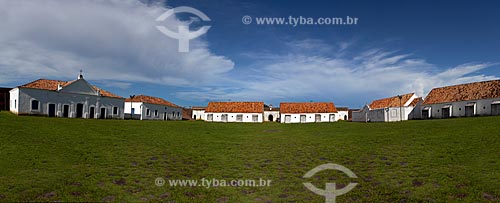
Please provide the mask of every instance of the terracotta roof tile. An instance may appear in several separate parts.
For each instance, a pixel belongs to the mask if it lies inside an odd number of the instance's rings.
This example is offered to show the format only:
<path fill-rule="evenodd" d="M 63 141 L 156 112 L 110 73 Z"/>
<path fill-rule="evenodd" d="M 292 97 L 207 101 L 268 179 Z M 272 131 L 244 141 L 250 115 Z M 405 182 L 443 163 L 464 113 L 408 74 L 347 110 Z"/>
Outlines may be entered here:
<path fill-rule="evenodd" d="M 486 81 L 464 84 L 443 87 L 437 88 L 432 89 L 425 99 L 424 104 L 432 104 L 453 102 L 460 101 L 474 100 L 496 98 L 500 98 L 500 80 L 493 80 L 491 81 Z"/>
<path fill-rule="evenodd" d="M 172 107 L 176 107 L 178 108 L 179 106 L 163 99 L 161 98 L 151 96 L 143 95 L 138 95 L 131 98 L 129 98 L 125 99 L 125 102 L 141 102 L 153 104 L 168 106 Z"/>
<path fill-rule="evenodd" d="M 19 86 L 20 87 L 26 88 L 30 88 L 46 90 L 57 91 L 59 83 L 62 87 L 63 87 L 67 86 L 76 81 L 77 80 L 69 81 L 54 80 L 44 79 L 39 79 L 32 82 Z M 123 98 L 119 96 L 100 88 L 96 87 L 97 86 L 92 86 L 93 89 L 100 92 L 101 96 L 117 98 Z"/>
<path fill-rule="evenodd" d="M 287 103 L 280 103 L 280 112 L 283 113 L 337 113 L 337 110 L 333 102 L 289 102 Z"/>
<path fill-rule="evenodd" d="M 418 103 L 419 102 L 423 100 L 422 97 L 417 97 L 419 98 L 415 98 L 409 105 L 409 106 L 413 106 L 413 107 L 417 105 Z"/>
<path fill-rule="evenodd" d="M 393 96 L 395 97 L 391 97 L 377 100 L 372 101 L 368 106 L 371 108 L 369 109 L 376 109 L 394 107 L 399 107 L 400 105 L 400 100 L 398 96 Z M 411 93 L 402 95 L 401 103 L 404 105 L 414 94 L 415 93 Z"/>
<path fill-rule="evenodd" d="M 264 103 L 262 102 L 209 102 L 208 106 L 205 111 L 205 112 L 218 113 L 263 113 L 264 107 Z"/>

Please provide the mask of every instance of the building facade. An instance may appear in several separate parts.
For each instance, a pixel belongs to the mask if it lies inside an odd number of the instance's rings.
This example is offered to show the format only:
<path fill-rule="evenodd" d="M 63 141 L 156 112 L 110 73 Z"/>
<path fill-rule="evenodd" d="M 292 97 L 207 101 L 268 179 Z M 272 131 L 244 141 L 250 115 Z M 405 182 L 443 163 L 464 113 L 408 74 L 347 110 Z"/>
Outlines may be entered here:
<path fill-rule="evenodd" d="M 259 123 L 263 123 L 264 107 L 264 102 L 210 102 L 205 110 L 206 121 L 213 122 L 240 122 Z"/>
<path fill-rule="evenodd" d="M 352 122 L 392 122 L 397 121 L 408 120 L 410 116 L 414 111 L 415 107 L 421 103 L 421 98 L 417 97 L 416 93 L 411 93 L 402 95 L 372 101 L 369 105 L 365 105 L 363 108 L 358 111 L 352 112 Z"/>
<path fill-rule="evenodd" d="M 124 119 L 124 98 L 111 93 L 90 84 L 80 74 L 77 80 L 71 81 L 65 81 L 41 79 L 22 85 L 10 90 L 10 111 L 15 114 L 22 115 L 40 115 L 52 117 L 80 118 L 99 119 Z"/>
<path fill-rule="evenodd" d="M 338 120 L 346 120 L 346 121 L 350 119 L 349 116 L 349 111 L 348 107 L 336 107 L 336 108 L 338 112 Z"/>
<path fill-rule="evenodd" d="M 138 96 L 133 96 L 125 100 L 125 110 L 126 118 L 144 120 L 182 120 L 182 115 L 183 111 L 181 107 L 174 104 L 161 98 L 144 95 L 136 95 Z"/>
<path fill-rule="evenodd" d="M 281 123 L 303 123 L 326 122 L 334 122 L 338 120 L 338 113 L 333 102 L 289 102 L 285 103 L 280 103 L 280 113 Z"/>
<path fill-rule="evenodd" d="M 192 107 L 192 119 L 195 120 L 206 120 L 206 118 L 205 111 L 206 107 Z"/>
<path fill-rule="evenodd" d="M 265 105 L 264 110 L 264 121 L 267 122 L 279 122 L 280 120 L 280 108 L 273 107 L 272 105 L 266 106 L 268 105 Z"/>
<path fill-rule="evenodd" d="M 494 80 L 490 81 L 486 81 L 436 88 L 432 89 L 421 106 L 421 119 L 438 118 L 465 117 L 481 116 L 500 115 L 500 80 Z"/>

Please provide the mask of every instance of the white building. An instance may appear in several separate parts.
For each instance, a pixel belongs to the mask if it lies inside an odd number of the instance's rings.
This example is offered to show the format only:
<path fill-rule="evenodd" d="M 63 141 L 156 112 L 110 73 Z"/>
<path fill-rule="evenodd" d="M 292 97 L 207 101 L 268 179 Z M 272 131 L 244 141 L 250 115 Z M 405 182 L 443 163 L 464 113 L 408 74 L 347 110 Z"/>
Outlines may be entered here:
<path fill-rule="evenodd" d="M 334 122 L 338 120 L 338 113 L 333 102 L 291 102 L 287 103 L 280 103 L 280 111 L 281 123 L 302 123 L 325 122 Z"/>
<path fill-rule="evenodd" d="M 414 93 L 407 94 L 391 97 L 372 101 L 369 105 L 365 105 L 360 111 L 352 112 L 352 121 L 357 122 L 391 122 L 404 120 L 408 120 L 409 116 L 413 112 L 415 107 L 419 105 L 423 101 Z"/>
<path fill-rule="evenodd" d="M 206 116 L 205 111 L 206 107 L 192 107 L 192 119 L 195 120 L 206 120 Z"/>
<path fill-rule="evenodd" d="M 264 107 L 264 121 L 269 122 L 279 122 L 280 120 L 280 108 L 272 107 L 274 106 L 270 105 Z"/>
<path fill-rule="evenodd" d="M 470 117 L 479 116 L 500 115 L 500 80 L 495 80 L 491 81 L 486 81 L 436 88 L 432 89 L 421 106 L 421 114 L 423 119 L 430 118 Z"/>
<path fill-rule="evenodd" d="M 41 79 L 16 87 L 10 91 L 10 111 L 19 115 L 43 115 L 51 117 L 84 118 L 97 119 L 95 118 L 106 119 L 111 118 L 120 119 L 124 119 L 124 98 L 111 93 L 90 84 L 84 79 L 81 73 L 77 80 L 69 81 L 65 81 Z"/>
<path fill-rule="evenodd" d="M 125 110 L 126 118 L 130 118 L 144 120 L 182 120 L 182 108 L 172 103 L 161 98 L 143 95 L 131 96 L 133 97 L 125 99 Z"/>
<path fill-rule="evenodd" d="M 259 123 L 263 122 L 264 102 L 209 102 L 209 103 L 205 111 L 206 117 L 206 121 L 215 122 L 250 122 Z"/>
<path fill-rule="evenodd" d="M 349 111 L 348 107 L 336 107 L 336 108 L 338 112 L 338 120 L 347 120 L 345 121 L 349 120 Z"/>

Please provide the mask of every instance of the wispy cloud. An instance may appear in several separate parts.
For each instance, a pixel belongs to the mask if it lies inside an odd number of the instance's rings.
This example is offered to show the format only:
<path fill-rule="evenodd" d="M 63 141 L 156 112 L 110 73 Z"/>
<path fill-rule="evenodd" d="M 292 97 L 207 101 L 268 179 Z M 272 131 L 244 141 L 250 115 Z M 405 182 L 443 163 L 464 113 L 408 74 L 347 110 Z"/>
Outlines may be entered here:
<path fill-rule="evenodd" d="M 41 2 L 34 0 L 19 1 L 13 0 L 4 0 L 0 9 L 0 67 L 0 83 L 7 83 L 22 80 L 28 80 L 42 77 L 64 79 L 76 77 L 78 70 L 83 69 L 87 77 L 96 80 L 105 80 L 152 83 L 173 86 L 200 86 L 213 82 L 214 78 L 233 69 L 234 62 L 224 57 L 213 54 L 207 47 L 207 43 L 202 37 L 191 41 L 191 53 L 177 53 L 177 40 L 169 38 L 154 28 L 159 23 L 154 20 L 166 10 L 165 5 L 153 1 L 146 3 L 136 0 L 82 1 L 49 0 Z M 178 25 L 191 23 L 196 20 L 182 21 L 173 16 L 161 23 L 173 30 L 177 29 Z M 124 83 L 115 83 L 122 87 Z"/>
<path fill-rule="evenodd" d="M 423 59 L 415 57 L 409 54 L 381 49 L 373 49 L 356 54 L 347 55 L 342 51 L 348 49 L 347 47 L 330 56 L 312 54 L 306 50 L 284 55 L 274 55 L 267 57 L 263 57 L 259 63 L 264 65 L 255 71 L 259 75 L 253 75 L 254 80 L 246 80 L 242 78 L 239 83 L 233 85 L 234 89 L 216 88 L 200 91 L 190 91 L 177 93 L 181 97 L 189 97 L 193 99 L 214 100 L 262 100 L 274 103 L 281 101 L 295 100 L 304 101 L 315 100 L 334 101 L 344 105 L 361 105 L 374 99 L 403 93 L 414 92 L 421 96 L 425 96 L 431 88 L 440 86 L 477 81 L 495 79 L 496 76 L 479 74 L 476 72 L 495 65 L 490 63 L 479 63 L 463 64 L 449 68 L 436 66 Z M 311 49 L 316 46 L 322 50 L 330 50 L 335 48 L 315 41 L 308 45 L 304 45 L 305 41 L 300 41 L 296 46 Z"/>

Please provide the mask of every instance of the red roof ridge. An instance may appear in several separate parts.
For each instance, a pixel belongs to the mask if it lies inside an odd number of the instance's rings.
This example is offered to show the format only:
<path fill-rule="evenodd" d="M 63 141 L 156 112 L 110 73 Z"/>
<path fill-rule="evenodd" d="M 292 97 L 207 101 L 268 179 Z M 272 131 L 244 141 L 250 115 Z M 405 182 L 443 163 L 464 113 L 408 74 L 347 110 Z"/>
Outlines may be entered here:
<path fill-rule="evenodd" d="M 177 105 L 162 98 L 146 95 L 137 95 L 131 98 L 127 98 L 126 97 L 125 102 L 140 102 L 153 104 L 162 105 L 179 108 L 181 107 Z"/>
<path fill-rule="evenodd" d="M 424 105 L 433 104 L 444 103 L 460 101 L 466 101 L 483 99 L 487 99 L 500 98 L 500 80 L 490 80 L 486 81 L 482 81 L 462 84 L 433 88 L 429 93 L 425 99 L 423 103 Z"/>
<path fill-rule="evenodd" d="M 370 108 L 371 109 L 378 109 L 383 108 L 396 107 L 400 106 L 400 101 L 398 96 L 393 96 L 391 97 L 390 97 L 374 100 L 368 105 Z M 402 96 L 401 103 L 403 105 L 408 102 L 408 100 L 412 98 L 412 96 L 416 93 L 409 93 L 400 95 L 399 96 Z"/>
<path fill-rule="evenodd" d="M 67 86 L 79 80 L 65 81 L 59 80 L 45 79 L 41 78 L 34 81 L 25 84 L 17 87 L 20 88 L 26 88 L 37 89 L 53 91 L 57 91 L 58 89 L 58 85 L 60 85 L 63 87 Z M 90 86 L 95 90 L 99 90 L 101 95 L 102 96 L 116 98 L 124 98 L 119 96 L 105 90 L 92 85 Z"/>
<path fill-rule="evenodd" d="M 336 113 L 338 112 L 333 102 L 281 102 L 280 105 L 280 112 L 283 113 Z"/>
<path fill-rule="evenodd" d="M 263 113 L 264 111 L 264 102 L 260 102 L 240 101 L 230 101 L 226 102 L 209 102 L 207 107 L 204 112 L 219 113 Z"/>

